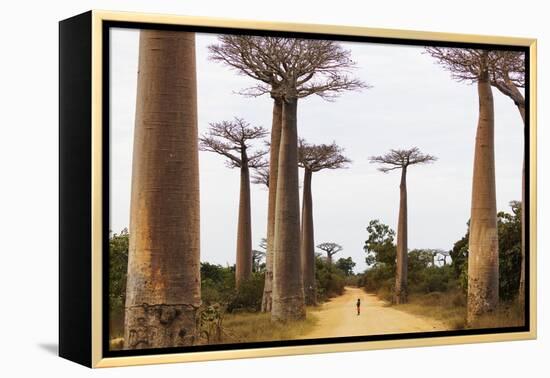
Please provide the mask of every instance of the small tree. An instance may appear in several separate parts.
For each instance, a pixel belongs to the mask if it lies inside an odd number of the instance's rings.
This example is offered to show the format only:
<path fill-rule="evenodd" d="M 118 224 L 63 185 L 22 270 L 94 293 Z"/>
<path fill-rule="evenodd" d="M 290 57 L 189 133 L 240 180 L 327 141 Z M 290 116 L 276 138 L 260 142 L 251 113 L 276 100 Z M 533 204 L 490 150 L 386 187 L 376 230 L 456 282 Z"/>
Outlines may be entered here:
<path fill-rule="evenodd" d="M 332 266 L 332 256 L 339 252 L 343 250 L 342 246 L 336 243 L 332 242 L 326 242 L 318 245 L 317 246 L 318 249 L 320 249 L 326 253 L 327 259 L 327 263 Z"/>
<path fill-rule="evenodd" d="M 351 257 L 346 257 L 348 258 L 342 258 L 338 259 L 335 265 L 338 269 L 339 269 L 347 276 L 352 276 L 353 274 L 353 269 L 356 265 L 355 261 L 354 263 Z"/>
<path fill-rule="evenodd" d="M 376 266 L 383 264 L 388 267 L 391 271 L 395 271 L 396 258 L 395 243 L 394 245 L 395 235 L 395 231 L 385 224 L 376 219 L 370 221 L 366 229 L 369 235 L 367 240 L 365 242 L 363 249 L 365 251 L 366 255 L 365 261 L 368 266 Z"/>
<path fill-rule="evenodd" d="M 316 305 L 315 270 L 315 255 L 314 232 L 312 194 L 311 183 L 313 173 L 326 169 L 338 169 L 345 168 L 347 164 L 351 162 L 348 158 L 343 155 L 343 149 L 334 143 L 316 145 L 306 143 L 304 139 L 300 139 L 298 149 L 298 163 L 301 168 L 304 168 L 304 177 L 302 205 L 301 246 L 300 244 L 301 263 L 306 304 L 311 305 Z"/>
<path fill-rule="evenodd" d="M 421 153 L 419 149 L 415 147 L 407 150 L 400 149 L 392 150 L 387 154 L 380 156 L 374 156 L 369 159 L 371 163 L 380 164 L 379 171 L 386 173 L 397 169 L 401 169 L 400 196 L 399 217 L 397 235 L 397 264 L 395 294 L 394 299 L 397 304 L 407 303 L 407 255 L 408 251 L 407 242 L 408 233 L 407 218 L 407 199 L 406 176 L 408 167 L 417 164 L 425 164 L 434 162 L 436 158 L 430 155 Z"/>
<path fill-rule="evenodd" d="M 267 151 L 261 150 L 251 151 L 252 147 L 251 142 L 265 137 L 268 133 L 263 127 L 254 127 L 242 119 L 235 117 L 234 121 L 224 121 L 217 123 L 211 123 L 208 133 L 200 137 L 200 147 L 202 151 L 214 152 L 225 157 L 228 168 L 240 168 L 240 192 L 237 239 L 236 266 L 236 286 L 238 287 L 242 281 L 248 279 L 252 272 L 252 243 L 251 220 L 250 185 L 249 169 L 261 167 L 267 165 L 263 158 Z"/>

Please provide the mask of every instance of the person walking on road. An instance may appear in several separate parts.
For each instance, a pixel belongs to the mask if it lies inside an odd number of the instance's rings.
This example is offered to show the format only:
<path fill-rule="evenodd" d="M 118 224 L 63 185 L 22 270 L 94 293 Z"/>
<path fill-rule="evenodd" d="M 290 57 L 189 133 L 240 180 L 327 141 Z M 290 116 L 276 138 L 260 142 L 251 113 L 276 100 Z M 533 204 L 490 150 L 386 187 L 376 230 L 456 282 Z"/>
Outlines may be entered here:
<path fill-rule="evenodd" d="M 361 301 L 360 303 L 360 298 L 358 298 L 357 301 L 356 305 L 357 309 L 357 314 L 359 317 L 360 313 L 360 307 Z"/>

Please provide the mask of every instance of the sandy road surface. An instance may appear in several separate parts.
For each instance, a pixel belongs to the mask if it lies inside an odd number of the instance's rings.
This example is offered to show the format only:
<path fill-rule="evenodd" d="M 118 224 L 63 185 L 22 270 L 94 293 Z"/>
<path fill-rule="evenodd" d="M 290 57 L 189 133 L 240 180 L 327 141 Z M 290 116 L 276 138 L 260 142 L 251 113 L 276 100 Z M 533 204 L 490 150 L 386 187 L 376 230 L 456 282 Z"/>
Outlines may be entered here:
<path fill-rule="evenodd" d="M 398 333 L 438 331 L 448 329 L 443 322 L 410 314 L 391 307 L 387 307 L 385 302 L 378 299 L 375 295 L 366 293 L 358 288 L 346 287 L 344 294 L 329 301 L 320 306 L 318 310 L 312 312 L 319 320 L 314 330 L 300 338 L 317 338 Z M 356 311 L 356 302 L 359 297 L 361 301 L 361 315 L 357 316 Z"/>

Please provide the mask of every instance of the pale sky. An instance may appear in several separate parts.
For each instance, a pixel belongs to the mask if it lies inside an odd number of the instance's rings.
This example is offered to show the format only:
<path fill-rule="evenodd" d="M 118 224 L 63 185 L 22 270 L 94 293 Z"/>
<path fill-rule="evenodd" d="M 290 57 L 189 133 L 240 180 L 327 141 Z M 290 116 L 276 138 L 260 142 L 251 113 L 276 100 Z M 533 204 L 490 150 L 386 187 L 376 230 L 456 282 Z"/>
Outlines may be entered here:
<path fill-rule="evenodd" d="M 331 103 L 316 96 L 300 99 L 298 106 L 298 134 L 311 143 L 338 143 L 353 162 L 348 169 L 314 172 L 312 186 L 315 239 L 316 244 L 329 241 L 341 244 L 345 248 L 335 258 L 351 256 L 357 264 L 355 271 L 360 272 L 366 268 L 363 246 L 367 236 L 366 227 L 371 219 L 378 219 L 396 230 L 399 201 L 399 171 L 382 174 L 369 161 L 369 156 L 382 154 L 393 148 L 409 148 L 415 146 L 439 159 L 434 164 L 413 166 L 408 171 L 408 248 L 435 248 L 448 250 L 464 235 L 470 214 L 471 184 L 478 103 L 476 86 L 453 81 L 448 73 L 419 47 L 409 46 L 342 42 L 358 66 L 353 75 L 371 85 L 372 89 L 346 93 Z M 111 115 L 111 172 L 110 229 L 116 233 L 129 225 L 130 183 L 136 92 L 139 31 L 130 29 L 111 29 Z M 201 260 L 224 265 L 235 263 L 236 238 L 239 191 L 239 170 L 226 168 L 222 156 L 200 151 Z M 207 46 L 217 41 L 215 34 L 196 34 L 196 45 L 198 89 L 198 125 L 200 135 L 206 131 L 209 123 L 241 117 L 250 123 L 270 129 L 272 101 L 268 96 L 253 98 L 242 97 L 234 92 L 255 84 L 252 80 L 208 59 Z M 509 212 L 508 201 L 521 199 L 522 135 L 522 121 L 512 101 L 494 89 L 495 123 L 497 209 Z M 264 186 L 252 184 L 252 232 L 254 249 L 266 234 L 267 190 Z"/>

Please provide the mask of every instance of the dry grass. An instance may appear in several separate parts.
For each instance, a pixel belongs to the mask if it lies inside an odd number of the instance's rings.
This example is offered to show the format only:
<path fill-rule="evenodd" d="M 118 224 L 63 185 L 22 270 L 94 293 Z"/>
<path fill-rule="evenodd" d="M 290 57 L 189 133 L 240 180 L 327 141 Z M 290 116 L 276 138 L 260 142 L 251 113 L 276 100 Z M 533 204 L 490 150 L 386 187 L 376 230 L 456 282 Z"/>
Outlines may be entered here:
<path fill-rule="evenodd" d="M 500 303 L 495 312 L 490 314 L 487 314 L 479 318 L 476 322 L 469 326 L 469 328 L 501 328 L 521 326 L 525 325 L 524 308 L 516 301 L 511 301 L 513 302 Z"/>
<path fill-rule="evenodd" d="M 308 311 L 305 320 L 288 322 L 271 322 L 269 313 L 249 313 L 227 314 L 224 317 L 223 326 L 225 335 L 221 342 L 226 343 L 287 340 L 294 339 L 311 331 L 317 322 L 317 318 Z"/>
<path fill-rule="evenodd" d="M 457 291 L 443 293 L 437 292 L 421 295 L 416 294 L 409 297 L 409 303 L 401 305 L 395 305 L 398 309 L 418 315 L 430 317 L 443 322 L 452 330 L 467 329 L 492 328 L 502 328 L 520 326 L 524 325 L 524 315 L 523 308 L 516 301 L 500 303 L 495 312 L 483 316 L 474 323 L 468 325 L 466 319 L 466 296 L 462 293 Z"/>
<path fill-rule="evenodd" d="M 409 296 L 409 303 L 395 306 L 399 309 L 413 314 L 430 317 L 440 321 L 444 323 L 452 330 L 462 329 L 466 328 L 466 297 L 460 292 L 449 292 L 447 293 L 434 292 L 422 295 L 414 294 Z"/>
<path fill-rule="evenodd" d="M 228 313 L 224 315 L 223 324 L 223 338 L 218 342 L 213 342 L 210 344 L 236 343 L 266 341 L 291 340 L 311 331 L 317 322 L 317 318 L 309 312 L 314 308 L 310 307 L 307 312 L 306 319 L 301 321 L 281 322 L 271 322 L 269 313 L 250 313 L 246 312 L 240 313 Z M 110 341 L 111 350 L 118 350 L 122 349 L 124 339 L 121 337 L 113 337 Z"/>

